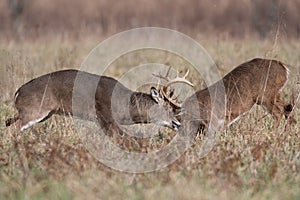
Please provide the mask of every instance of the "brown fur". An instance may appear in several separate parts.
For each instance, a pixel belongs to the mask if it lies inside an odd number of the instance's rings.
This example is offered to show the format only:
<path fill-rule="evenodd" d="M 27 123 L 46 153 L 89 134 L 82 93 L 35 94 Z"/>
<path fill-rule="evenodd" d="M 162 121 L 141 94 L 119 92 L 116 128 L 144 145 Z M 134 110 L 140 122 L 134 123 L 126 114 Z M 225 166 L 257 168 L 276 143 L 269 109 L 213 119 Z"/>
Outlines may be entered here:
<path fill-rule="evenodd" d="M 211 115 L 215 115 L 220 119 L 225 119 L 224 125 L 228 125 L 240 116 L 250 110 L 254 104 L 260 105 L 271 114 L 275 121 L 274 125 L 277 127 L 283 115 L 287 117 L 292 110 L 292 105 L 285 102 L 280 98 L 280 91 L 284 86 L 287 81 L 288 75 L 288 70 L 286 66 L 279 61 L 257 58 L 239 65 L 235 68 L 222 79 L 216 83 L 202 90 L 200 90 L 186 100 L 183 106 L 187 113 L 182 117 L 189 121 L 198 121 L 197 126 L 203 129 L 203 126 L 207 128 Z M 222 95 L 221 90 L 223 83 L 226 97 L 226 113 L 217 110 L 222 108 Z M 215 104 L 213 104 L 219 108 L 212 108 L 211 97 L 210 95 L 216 95 L 218 98 L 214 98 Z M 211 110 L 214 109 L 214 114 Z"/>
<path fill-rule="evenodd" d="M 154 120 L 157 122 L 168 121 L 168 127 L 172 127 L 172 119 L 176 120 L 176 118 L 171 116 L 172 108 L 166 100 L 160 109 L 166 109 L 168 114 L 163 118 L 156 120 L 150 118 L 149 110 L 154 106 L 158 106 L 158 102 L 154 99 L 152 95 L 138 92 L 133 92 L 116 80 L 110 77 L 102 76 L 74 70 L 63 70 L 44 75 L 30 81 L 19 88 L 15 95 L 15 106 L 18 111 L 18 115 L 6 121 L 6 127 L 17 121 L 18 128 L 23 128 L 30 122 L 35 120 L 42 121 L 50 117 L 51 115 L 56 114 L 76 116 L 87 120 L 98 121 L 101 126 L 107 130 L 109 129 L 118 130 L 118 124 L 150 123 Z M 76 92 L 74 93 L 74 85 L 76 85 Z"/>

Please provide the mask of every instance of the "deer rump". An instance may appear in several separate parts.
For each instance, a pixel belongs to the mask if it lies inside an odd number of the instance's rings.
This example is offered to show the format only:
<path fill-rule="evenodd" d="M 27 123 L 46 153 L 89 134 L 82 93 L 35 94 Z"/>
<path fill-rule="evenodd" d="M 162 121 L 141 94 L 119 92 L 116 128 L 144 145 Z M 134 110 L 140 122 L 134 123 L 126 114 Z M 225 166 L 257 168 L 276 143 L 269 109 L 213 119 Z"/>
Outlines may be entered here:
<path fill-rule="evenodd" d="M 288 79 L 289 71 L 287 67 L 280 61 L 257 58 L 239 65 L 235 68 L 222 79 L 209 87 L 198 91 L 187 99 L 182 106 L 186 113 L 182 116 L 186 122 L 192 122 L 193 130 L 188 130 L 191 132 L 207 130 L 209 124 L 214 117 L 219 121 L 213 124 L 220 124 L 229 126 L 250 110 L 255 103 L 261 106 L 270 113 L 275 121 L 274 126 L 277 127 L 283 115 L 287 118 L 293 107 L 292 105 L 283 101 L 280 97 L 280 92 L 284 87 Z M 214 97 L 210 98 L 212 94 Z"/>
<path fill-rule="evenodd" d="M 63 70 L 44 75 L 30 81 L 19 88 L 15 94 L 15 106 L 19 113 L 14 117 L 6 120 L 6 126 L 10 126 L 12 123 L 17 122 L 18 129 L 23 130 L 31 126 L 36 123 L 44 121 L 54 114 L 75 116 L 85 120 L 96 121 L 100 123 L 101 127 L 107 130 L 113 127 L 117 128 L 117 124 L 121 124 L 128 125 L 136 123 L 150 123 L 149 109 L 158 102 L 153 98 L 160 96 L 155 89 L 151 89 L 152 95 L 139 92 L 133 92 L 116 80 L 110 77 L 96 75 L 76 70 Z M 173 121 L 169 123 L 161 121 L 161 125 L 170 127 L 179 126 L 179 122 Z"/>

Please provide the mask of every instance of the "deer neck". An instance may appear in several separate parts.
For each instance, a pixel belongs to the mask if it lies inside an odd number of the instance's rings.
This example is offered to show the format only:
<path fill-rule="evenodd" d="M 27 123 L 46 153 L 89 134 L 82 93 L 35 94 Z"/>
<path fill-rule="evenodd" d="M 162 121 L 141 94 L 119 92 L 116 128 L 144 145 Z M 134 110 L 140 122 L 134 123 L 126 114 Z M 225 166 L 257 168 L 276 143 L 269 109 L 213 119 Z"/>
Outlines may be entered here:
<path fill-rule="evenodd" d="M 156 103 L 149 94 L 139 92 L 135 92 L 131 95 L 130 99 L 130 103 L 129 107 L 131 119 L 136 123 L 150 123 L 150 114 L 149 116 L 150 109 L 152 106 L 156 104 Z"/>

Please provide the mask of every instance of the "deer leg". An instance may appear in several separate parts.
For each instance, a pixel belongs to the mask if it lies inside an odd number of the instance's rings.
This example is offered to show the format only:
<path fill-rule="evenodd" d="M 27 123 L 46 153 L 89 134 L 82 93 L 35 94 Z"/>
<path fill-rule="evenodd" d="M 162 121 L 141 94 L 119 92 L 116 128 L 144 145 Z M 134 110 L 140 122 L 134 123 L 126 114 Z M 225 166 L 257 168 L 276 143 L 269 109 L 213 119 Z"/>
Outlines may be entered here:
<path fill-rule="evenodd" d="M 20 130 L 21 128 L 21 121 L 19 120 L 19 116 L 15 116 L 15 117 L 7 119 L 5 123 L 6 123 L 7 130 L 10 130 L 12 127 L 12 125 L 15 129 Z M 10 133 L 12 132 L 10 131 L 9 131 Z"/>
<path fill-rule="evenodd" d="M 288 103 L 289 104 L 285 104 L 284 109 L 284 115 L 286 120 L 287 118 L 288 124 L 296 124 L 297 122 L 293 116 L 291 115 L 290 115 L 293 110 L 293 106 L 294 107 L 292 104 Z"/>
<path fill-rule="evenodd" d="M 110 118 L 112 117 L 105 117 L 100 114 L 102 113 L 97 112 L 97 116 L 98 122 L 101 128 L 104 129 L 106 135 L 113 136 L 111 135 L 117 134 L 121 136 L 124 136 L 124 132 L 120 129 L 118 125 L 115 121 Z"/>
<path fill-rule="evenodd" d="M 19 124 L 20 124 L 18 128 L 22 131 L 28 128 L 37 123 L 41 122 L 46 119 L 50 117 L 53 113 L 52 110 L 43 110 L 43 112 L 32 109 L 31 110 L 27 109 L 29 110 L 19 110 Z"/>
<path fill-rule="evenodd" d="M 25 117 L 19 116 L 13 117 L 15 118 L 10 118 L 5 122 L 7 127 L 15 123 L 15 127 L 20 130 L 22 131 L 28 128 L 36 123 L 40 122 L 49 117 L 49 113 L 45 115 L 43 115 L 40 117 L 35 118 L 31 118 L 31 119 L 26 116 Z"/>
<path fill-rule="evenodd" d="M 19 115 L 15 116 L 12 118 L 7 119 L 5 122 L 6 127 L 10 126 L 11 125 L 17 121 L 19 120 L 19 116 L 17 116 Z"/>
<path fill-rule="evenodd" d="M 268 101 L 266 101 L 262 102 L 263 107 L 271 114 L 275 122 L 274 121 L 274 126 L 276 129 L 279 125 L 280 121 L 282 117 L 285 113 L 285 109 L 284 106 L 285 102 L 281 100 L 279 96 L 276 97 Z"/>
<path fill-rule="evenodd" d="M 118 145 L 121 149 L 137 151 L 143 151 L 142 146 L 143 146 L 141 142 L 143 142 L 143 139 L 139 140 L 139 138 L 131 137 L 119 128 L 118 124 L 115 122 L 114 121 L 110 122 L 98 116 L 98 121 L 102 129 L 104 129 L 106 135 L 108 135 L 111 139 L 112 142 Z"/>
<path fill-rule="evenodd" d="M 22 131 L 28 128 L 37 123 L 41 122 L 45 119 L 49 117 L 50 116 L 48 116 L 50 112 L 48 113 L 42 114 L 33 119 L 27 119 L 29 118 L 21 119 L 21 121 L 20 130 Z"/>
<path fill-rule="evenodd" d="M 288 120 L 288 123 L 296 123 L 296 120 L 291 116 L 290 115 L 293 110 L 293 105 L 290 103 L 288 103 L 284 101 L 278 96 L 276 99 L 276 104 L 279 105 L 282 111 L 282 115 L 284 115 L 286 120 Z"/>

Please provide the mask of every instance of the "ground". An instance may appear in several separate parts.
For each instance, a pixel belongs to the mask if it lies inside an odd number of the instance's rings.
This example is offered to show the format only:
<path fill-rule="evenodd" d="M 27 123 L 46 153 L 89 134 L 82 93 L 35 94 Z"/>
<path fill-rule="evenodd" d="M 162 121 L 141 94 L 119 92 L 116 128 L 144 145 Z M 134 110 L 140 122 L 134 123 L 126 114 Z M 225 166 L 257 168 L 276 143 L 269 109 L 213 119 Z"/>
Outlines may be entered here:
<path fill-rule="evenodd" d="M 110 169 L 94 158 L 85 148 L 72 123 L 72 118 L 56 116 L 23 132 L 19 132 L 11 126 L 8 130 L 5 126 L 5 120 L 14 115 L 13 96 L 17 88 L 30 79 L 49 72 L 65 68 L 79 68 L 81 63 L 90 50 L 99 42 L 103 40 L 95 37 L 82 38 L 77 41 L 59 37 L 33 41 L 18 42 L 12 41 L 1 41 L 0 46 L 0 148 L 0 199 L 90 199 L 94 197 L 101 199 L 241 199 L 300 199 L 300 146 L 299 123 L 290 126 L 286 128 L 284 119 L 278 129 L 273 129 L 273 120 L 262 108 L 255 106 L 249 113 L 234 124 L 218 133 L 218 140 L 212 151 L 205 157 L 201 159 L 197 157 L 196 152 L 200 145 L 199 138 L 195 139 L 195 145 L 191 148 L 177 161 L 171 165 L 158 171 L 141 174 L 124 173 Z M 215 61 L 222 75 L 230 71 L 233 67 L 254 57 L 275 58 L 287 64 L 291 71 L 289 82 L 283 92 L 283 99 L 295 103 L 294 117 L 299 122 L 299 103 L 298 99 L 299 85 L 300 53 L 300 41 L 285 38 L 273 40 L 252 38 L 236 39 L 205 37 L 200 35 L 195 38 L 208 52 Z M 132 65 L 147 62 L 149 58 L 142 57 L 135 53 L 124 57 L 113 63 L 110 75 L 117 77 Z M 160 58 L 162 63 L 178 67 L 185 62 L 166 54 L 166 58 Z M 157 133 L 150 142 L 164 143 L 164 137 L 168 137 L 168 130 L 162 129 L 163 138 Z M 191 81 L 196 82 L 196 77 L 191 76 Z M 155 52 L 147 55 L 155 56 Z"/>

